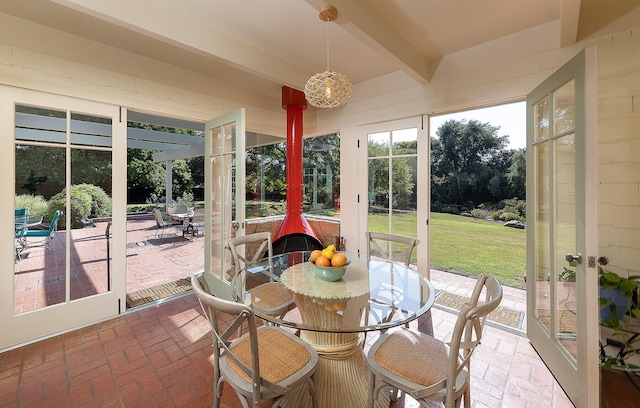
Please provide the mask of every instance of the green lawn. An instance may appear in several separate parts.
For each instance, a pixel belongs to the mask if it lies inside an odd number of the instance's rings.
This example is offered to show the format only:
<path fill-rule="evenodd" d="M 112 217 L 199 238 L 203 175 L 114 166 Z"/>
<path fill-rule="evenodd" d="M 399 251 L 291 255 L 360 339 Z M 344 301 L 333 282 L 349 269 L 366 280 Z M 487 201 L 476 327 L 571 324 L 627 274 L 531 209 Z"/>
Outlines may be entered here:
<path fill-rule="evenodd" d="M 469 276 L 474 276 L 484 273 L 493 274 L 503 285 L 520 288 L 524 288 L 523 276 L 525 272 L 526 256 L 526 234 L 525 230 L 504 227 L 501 223 L 441 213 L 431 213 L 430 244 L 431 268 L 453 272 Z M 407 235 L 415 235 L 415 212 L 410 215 L 404 214 L 398 218 L 399 223 L 394 223 L 394 232 Z M 370 214 L 369 219 L 372 224 L 384 223 L 386 218 Z M 407 225 L 407 231 L 401 231 L 403 225 Z M 413 218 L 413 222 L 409 222 L 408 218 Z"/>

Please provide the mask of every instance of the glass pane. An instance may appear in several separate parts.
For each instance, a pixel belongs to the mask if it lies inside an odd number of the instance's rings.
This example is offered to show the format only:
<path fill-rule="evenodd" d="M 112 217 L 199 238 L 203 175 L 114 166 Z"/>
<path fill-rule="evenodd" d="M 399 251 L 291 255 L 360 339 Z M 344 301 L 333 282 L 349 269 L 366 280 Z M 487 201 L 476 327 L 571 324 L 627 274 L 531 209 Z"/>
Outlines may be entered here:
<path fill-rule="evenodd" d="M 549 139 L 549 126 L 550 121 L 549 110 L 549 98 L 544 98 L 543 100 L 537 103 L 534 107 L 534 135 L 533 140 L 537 142 Z"/>
<path fill-rule="evenodd" d="M 416 237 L 417 233 L 417 157 L 400 157 L 392 159 L 392 188 L 393 192 L 392 209 L 393 207 L 392 218 L 391 233 Z M 404 245 L 395 245 L 399 247 L 393 249 L 395 255 L 406 249 Z M 416 263 L 418 258 L 415 250 L 412 256 L 412 262 Z"/>
<path fill-rule="evenodd" d="M 389 160 L 385 158 L 383 159 L 369 159 L 368 174 L 368 231 L 389 232 L 389 223 L 388 219 L 389 215 Z"/>
<path fill-rule="evenodd" d="M 224 125 L 222 130 L 223 132 L 223 136 L 222 140 L 223 146 L 223 153 L 227 153 L 234 152 L 236 148 L 235 144 L 236 124 L 235 122 L 233 122 Z"/>
<path fill-rule="evenodd" d="M 22 145 L 18 144 L 15 149 L 15 209 L 25 209 L 26 213 L 25 217 L 16 220 L 16 238 L 14 242 L 16 251 L 16 258 L 14 266 L 14 313 L 21 313 L 30 311 L 66 301 L 66 234 L 64 230 L 66 223 L 66 218 L 64 213 L 54 220 L 55 210 L 65 211 L 66 198 L 64 191 L 66 167 L 66 148 Z"/>
<path fill-rule="evenodd" d="M 562 137 L 554 141 L 555 155 L 554 165 L 555 184 L 554 193 L 556 216 L 555 228 L 556 232 L 555 245 L 555 263 L 554 267 L 555 275 L 554 282 L 559 282 L 559 288 L 555 291 L 557 337 L 561 339 L 560 344 L 567 349 L 569 355 L 576 359 L 572 353 L 576 351 L 575 342 L 577 329 L 576 325 L 577 311 L 575 285 L 575 273 L 572 280 L 570 275 L 560 275 L 566 266 L 575 272 L 575 268 L 570 266 L 565 259 L 565 254 L 575 254 L 576 248 L 576 195 L 575 152 L 574 133 Z"/>
<path fill-rule="evenodd" d="M 369 134 L 368 137 L 368 157 L 374 157 L 387 156 L 391 153 L 389 152 L 390 140 L 390 132 L 381 132 L 383 133 Z"/>
<path fill-rule="evenodd" d="M 536 308 L 537 318 L 550 333 L 550 305 L 549 301 L 551 292 L 550 283 L 551 268 L 550 249 L 551 242 L 550 237 L 550 225 L 551 221 L 550 212 L 550 204 L 549 185 L 550 181 L 549 168 L 549 146 L 547 142 L 539 145 L 532 146 L 535 150 L 536 171 L 535 178 L 535 217 L 536 221 L 535 228 L 536 251 L 535 256 L 536 286 Z"/>
<path fill-rule="evenodd" d="M 224 192 L 222 184 L 222 175 L 224 171 L 224 164 L 221 156 L 211 157 L 211 198 L 209 196 L 211 208 L 211 218 L 209 228 L 211 232 L 211 272 L 222 278 L 222 272 L 216 267 L 220 264 L 220 260 L 224 252 L 224 245 L 222 233 L 222 221 L 224 200 L 223 196 Z"/>
<path fill-rule="evenodd" d="M 280 143 L 246 149 L 246 190 L 247 194 L 246 207 L 246 219 L 261 217 L 281 215 L 286 214 L 286 143 Z"/>
<path fill-rule="evenodd" d="M 392 132 L 392 154 L 396 155 L 417 154 L 417 143 L 418 133 L 416 128 L 409 128 L 411 129 L 396 130 Z"/>
<path fill-rule="evenodd" d="M 554 94 L 554 135 L 564 134 L 569 132 L 573 132 L 575 128 L 575 80 L 572 80 L 558 89 Z"/>
<path fill-rule="evenodd" d="M 15 116 L 15 139 L 21 141 L 38 141 L 52 143 L 66 143 L 67 139 L 66 134 L 67 125 L 66 120 L 66 112 L 64 111 L 35 107 L 17 105 Z"/>
<path fill-rule="evenodd" d="M 340 188 L 339 184 L 340 164 L 340 137 L 336 134 L 304 139 L 303 147 L 304 180 L 303 189 L 303 213 L 335 217 L 339 218 L 339 196 Z"/>
<path fill-rule="evenodd" d="M 77 299 L 105 292 L 110 289 L 108 277 L 111 259 L 107 259 L 107 247 L 110 243 L 106 235 L 108 221 L 112 214 L 112 155 L 110 151 L 102 151 L 71 149 L 71 212 L 68 218 L 71 239 L 70 266 L 70 296 L 71 300 Z"/>
<path fill-rule="evenodd" d="M 223 140 L 224 135 L 222 127 L 219 128 L 211 129 L 211 155 L 217 155 L 222 154 Z"/>
<path fill-rule="evenodd" d="M 101 147 L 112 147 L 112 127 L 111 118 L 105 118 L 75 113 L 71 113 L 71 143 L 77 145 Z"/>

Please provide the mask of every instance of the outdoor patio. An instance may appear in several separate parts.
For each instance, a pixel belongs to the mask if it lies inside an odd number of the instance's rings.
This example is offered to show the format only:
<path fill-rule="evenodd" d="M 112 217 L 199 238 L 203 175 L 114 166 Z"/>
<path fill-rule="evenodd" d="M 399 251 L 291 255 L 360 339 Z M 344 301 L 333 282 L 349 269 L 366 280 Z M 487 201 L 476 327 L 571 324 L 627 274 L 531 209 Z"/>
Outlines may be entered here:
<path fill-rule="evenodd" d="M 165 229 L 161 236 L 152 215 L 131 217 L 127 222 L 127 294 L 174 282 L 191 276 L 194 271 L 202 270 L 204 266 L 204 242 L 202 234 L 183 236 L 181 225 Z M 17 314 L 63 302 L 66 279 L 64 257 L 65 253 L 66 231 L 57 231 L 49 250 L 38 240 L 29 241 L 29 247 L 21 252 L 15 263 L 15 303 L 14 310 Z M 111 238 L 106 237 L 107 222 L 94 222 L 95 227 L 71 230 L 70 273 L 70 296 L 72 300 L 104 292 L 108 289 L 107 272 L 110 267 L 107 257 L 107 245 L 112 245 Z"/>

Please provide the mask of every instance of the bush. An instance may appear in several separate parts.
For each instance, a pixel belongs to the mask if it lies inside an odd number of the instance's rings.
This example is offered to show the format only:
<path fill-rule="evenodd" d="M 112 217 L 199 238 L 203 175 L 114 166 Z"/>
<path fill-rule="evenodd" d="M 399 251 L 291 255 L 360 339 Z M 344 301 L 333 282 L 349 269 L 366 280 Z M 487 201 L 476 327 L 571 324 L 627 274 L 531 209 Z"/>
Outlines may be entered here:
<path fill-rule="evenodd" d="M 481 208 L 477 208 L 472 210 L 471 209 L 470 213 L 473 218 L 480 219 L 485 219 L 490 216 L 491 216 L 491 211 L 487 209 Z"/>
<path fill-rule="evenodd" d="M 83 192 L 89 195 L 91 199 L 90 218 L 107 217 L 112 215 L 112 200 L 101 187 L 89 184 L 80 184 L 71 187 L 72 194 L 72 198 L 75 193 Z"/>
<path fill-rule="evenodd" d="M 47 212 L 48 205 L 46 200 L 40 195 L 35 196 L 27 194 L 16 195 L 14 200 L 15 204 L 15 208 L 26 208 L 28 215 L 44 216 Z"/>
<path fill-rule="evenodd" d="M 460 211 L 459 207 L 452 205 L 446 205 L 441 208 L 441 212 L 450 214 L 459 215 L 461 211 Z"/>
<path fill-rule="evenodd" d="M 71 185 L 71 212 L 65 216 L 61 216 L 58 223 L 59 229 L 66 228 L 66 222 L 69 221 L 72 228 L 84 227 L 83 219 L 110 216 L 112 211 L 111 198 L 100 187 L 87 184 Z M 66 203 L 66 191 L 62 190 L 50 199 L 47 211 L 44 219 L 51 220 L 56 210 L 60 210 L 65 215 Z"/>

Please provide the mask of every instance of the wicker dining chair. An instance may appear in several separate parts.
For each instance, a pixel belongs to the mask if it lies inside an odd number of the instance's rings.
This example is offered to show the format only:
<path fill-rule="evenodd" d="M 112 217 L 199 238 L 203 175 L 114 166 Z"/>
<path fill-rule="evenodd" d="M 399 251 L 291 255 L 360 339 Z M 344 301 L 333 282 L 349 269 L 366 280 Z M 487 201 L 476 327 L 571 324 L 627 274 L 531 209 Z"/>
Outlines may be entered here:
<path fill-rule="evenodd" d="M 367 253 L 369 258 L 376 257 L 404 263 L 406 267 L 409 266 L 413 252 L 419 242 L 418 238 L 401 235 L 388 233 L 366 231 Z"/>
<path fill-rule="evenodd" d="M 313 377 L 318 365 L 318 354 L 313 348 L 288 331 L 276 326 L 257 326 L 253 309 L 250 305 L 226 300 L 213 296 L 208 289 L 203 273 L 196 273 L 192 281 L 193 289 L 211 326 L 213 343 L 214 397 L 213 408 L 219 408 L 224 382 L 228 383 L 234 390 L 240 399 L 243 407 L 258 407 L 263 400 L 273 399 L 272 408 L 280 406 L 281 399 L 299 386 L 307 384 L 313 407 L 317 406 Z M 301 392 L 292 397 L 302 399 L 310 397 L 306 394 Z M 219 320 L 230 322 L 226 329 L 219 326 Z M 243 327 L 247 328 L 247 333 L 240 335 Z"/>
<path fill-rule="evenodd" d="M 368 259 L 374 258 L 389 260 L 395 262 L 400 262 L 409 267 L 412 255 L 419 242 L 417 238 L 402 235 L 378 232 L 366 231 L 366 238 Z M 390 288 L 383 284 L 379 287 L 372 289 L 372 298 L 364 319 L 368 322 L 369 318 L 369 313 L 373 313 L 378 321 L 383 322 L 387 320 L 382 316 L 386 313 L 390 319 L 398 306 L 399 308 L 402 301 L 403 295 L 397 288 Z M 393 297 L 389 297 L 389 293 L 394 293 Z M 408 322 L 405 327 L 409 327 Z"/>
<path fill-rule="evenodd" d="M 228 240 L 227 247 L 232 255 L 235 268 L 235 274 L 232 279 L 231 284 L 232 297 L 237 301 L 245 302 L 247 294 L 254 308 L 270 316 L 283 317 L 294 305 L 292 293 L 281 284 L 278 279 L 272 272 L 273 260 L 272 236 L 270 232 L 260 232 L 234 238 Z M 264 257 L 266 253 L 267 265 L 261 267 L 265 268 L 259 275 L 270 275 L 270 281 L 251 288 L 246 289 L 246 283 L 251 269 L 259 262 L 264 265 Z M 244 248 L 246 255 L 251 249 L 254 255 L 248 257 L 240 255 L 239 250 L 240 246 Z"/>
<path fill-rule="evenodd" d="M 445 343 L 425 334 L 406 329 L 400 329 L 382 334 L 370 349 L 367 356 L 369 363 L 369 379 L 367 407 L 372 408 L 377 395 L 382 390 L 388 388 L 403 391 L 420 403 L 424 407 L 429 407 L 428 400 L 442 402 L 446 408 L 459 407 L 463 398 L 465 408 L 470 408 L 470 358 L 476 346 L 480 343 L 486 316 L 497 308 L 502 298 L 502 287 L 495 277 L 481 274 L 468 302 L 461 309 L 457 318 L 450 343 Z M 485 301 L 479 303 L 481 292 L 485 292 Z"/>

